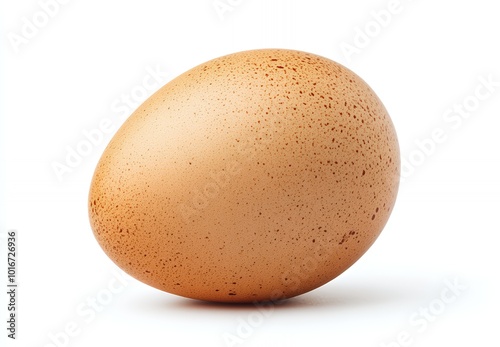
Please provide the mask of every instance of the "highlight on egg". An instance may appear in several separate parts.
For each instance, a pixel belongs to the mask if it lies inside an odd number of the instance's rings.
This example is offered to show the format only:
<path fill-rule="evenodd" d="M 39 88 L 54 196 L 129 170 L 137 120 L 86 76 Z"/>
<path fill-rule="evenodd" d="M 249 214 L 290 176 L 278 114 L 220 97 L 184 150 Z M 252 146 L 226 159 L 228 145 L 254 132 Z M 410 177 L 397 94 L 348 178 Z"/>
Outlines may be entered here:
<path fill-rule="evenodd" d="M 387 111 L 372 89 L 357 75 L 342 65 L 321 56 L 299 51 L 279 49 L 262 49 L 236 53 L 214 59 L 193 68 L 169 82 L 142 104 L 126 121 L 109 143 L 96 168 L 89 192 L 89 214 L 91 227 L 98 242 L 110 259 L 131 276 L 155 288 L 189 298 L 220 302 L 252 302 L 290 298 L 314 289 L 334 279 L 357 261 L 375 241 L 386 224 L 394 205 L 399 184 L 400 156 L 396 133 Z"/>

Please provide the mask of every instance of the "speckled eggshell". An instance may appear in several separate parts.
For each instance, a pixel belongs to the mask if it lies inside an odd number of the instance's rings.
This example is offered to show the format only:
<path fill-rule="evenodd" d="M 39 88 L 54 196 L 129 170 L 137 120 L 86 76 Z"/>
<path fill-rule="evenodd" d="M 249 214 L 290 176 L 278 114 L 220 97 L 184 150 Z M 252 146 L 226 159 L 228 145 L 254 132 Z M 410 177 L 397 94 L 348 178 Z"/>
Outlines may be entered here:
<path fill-rule="evenodd" d="M 358 76 L 346 68 L 326 58 L 300 51 L 268 49 L 241 52 L 212 60 L 187 71 L 164 86 L 136 110 L 114 136 L 100 159 L 91 184 L 89 199 L 90 222 L 96 238 L 107 255 L 122 269 L 140 281 L 167 292 L 190 298 L 221 302 L 248 302 L 289 298 L 314 289 L 330 281 L 348 268 L 367 251 L 385 226 L 394 204 L 399 184 L 400 159 L 396 133 L 386 110 L 371 88 Z"/>

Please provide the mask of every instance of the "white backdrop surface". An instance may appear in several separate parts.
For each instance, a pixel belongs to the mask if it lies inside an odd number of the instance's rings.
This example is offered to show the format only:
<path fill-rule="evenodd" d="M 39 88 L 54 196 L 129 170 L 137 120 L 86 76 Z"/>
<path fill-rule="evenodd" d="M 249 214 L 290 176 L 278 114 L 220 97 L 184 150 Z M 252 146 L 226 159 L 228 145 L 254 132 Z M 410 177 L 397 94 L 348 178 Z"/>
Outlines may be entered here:
<path fill-rule="evenodd" d="M 493 1 L 367 0 L 350 1 L 252 0 L 131 1 L 26 0 L 0 2 L 0 62 L 1 234 L 0 281 L 7 291 L 6 235 L 9 230 L 17 231 L 17 339 L 9 339 L 5 328 L 0 339 L 10 346 L 326 346 L 500 346 L 498 330 L 500 303 L 498 234 L 500 203 L 500 55 L 498 11 Z M 123 274 L 103 253 L 94 238 L 88 222 L 87 197 L 91 177 L 98 160 L 115 131 L 138 104 L 165 83 L 190 68 L 218 56 L 254 48 L 291 48 L 322 55 L 346 65 L 368 82 L 386 105 L 398 132 L 403 162 L 402 182 L 395 209 L 379 240 L 351 269 L 323 287 L 277 306 L 264 307 L 200 303 L 155 290 Z M 68 162 L 68 152 L 82 150 L 86 132 L 101 130 L 104 139 L 93 144 L 79 160 Z M 2 295 L 0 305 L 3 326 L 7 327 L 8 295 Z M 63 165 L 69 170 L 54 170 Z"/>

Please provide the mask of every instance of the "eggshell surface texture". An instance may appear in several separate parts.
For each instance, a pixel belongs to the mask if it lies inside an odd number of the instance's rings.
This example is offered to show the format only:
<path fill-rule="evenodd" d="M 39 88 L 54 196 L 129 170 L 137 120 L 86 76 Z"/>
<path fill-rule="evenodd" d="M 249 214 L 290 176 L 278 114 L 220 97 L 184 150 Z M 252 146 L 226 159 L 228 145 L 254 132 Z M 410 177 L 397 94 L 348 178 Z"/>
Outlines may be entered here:
<path fill-rule="evenodd" d="M 106 254 L 121 268 L 135 278 L 158 289 L 185 297 L 218 302 L 248 302 L 289 298 L 312 290 L 330 281 L 348 268 L 363 255 L 376 239 L 385 225 L 393 208 L 399 184 L 400 158 L 395 130 L 384 106 L 371 88 L 358 76 L 346 68 L 326 58 L 300 51 L 267 49 L 235 53 L 206 62 L 184 73 L 161 88 L 131 115 L 109 143 L 96 168 L 89 193 L 89 216 L 94 234 Z"/>

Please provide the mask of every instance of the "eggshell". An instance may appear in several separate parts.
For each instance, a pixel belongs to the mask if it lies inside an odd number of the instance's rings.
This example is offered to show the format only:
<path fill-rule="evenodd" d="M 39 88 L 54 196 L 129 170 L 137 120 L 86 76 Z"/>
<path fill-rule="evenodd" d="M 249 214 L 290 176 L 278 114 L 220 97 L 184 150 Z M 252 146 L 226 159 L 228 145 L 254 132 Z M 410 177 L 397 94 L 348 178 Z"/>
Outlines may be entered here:
<path fill-rule="evenodd" d="M 89 216 L 94 234 L 106 254 L 122 269 L 144 283 L 167 292 L 190 298 L 221 302 L 248 302 L 289 298 L 314 289 L 330 281 L 348 268 L 367 251 L 385 226 L 394 204 L 399 183 L 400 157 L 395 130 L 385 108 L 374 92 L 360 77 L 341 65 L 323 57 L 299 51 L 267 49 L 241 52 L 212 60 L 187 71 L 164 86 L 135 111 L 113 137 L 96 168 L 89 195 Z"/>

